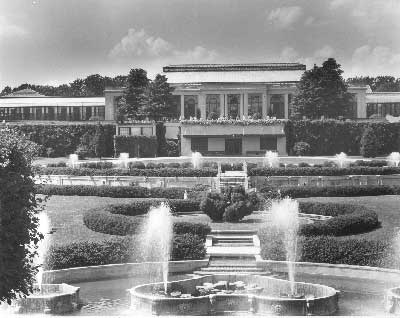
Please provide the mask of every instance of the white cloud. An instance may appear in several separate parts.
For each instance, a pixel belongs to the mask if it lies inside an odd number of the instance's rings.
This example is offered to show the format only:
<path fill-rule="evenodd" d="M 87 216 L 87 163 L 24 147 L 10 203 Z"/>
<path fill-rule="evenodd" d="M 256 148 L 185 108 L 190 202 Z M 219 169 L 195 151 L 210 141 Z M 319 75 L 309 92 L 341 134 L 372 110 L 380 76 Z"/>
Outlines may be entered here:
<path fill-rule="evenodd" d="M 164 60 L 165 62 L 174 61 L 181 63 L 209 63 L 213 61 L 217 58 L 218 54 L 215 50 L 209 50 L 201 46 L 197 46 L 193 48 L 185 50 L 179 50 L 172 44 L 162 38 L 153 36 L 146 33 L 145 30 L 136 30 L 132 28 L 128 30 L 128 34 L 121 39 L 109 52 L 109 57 L 113 59 L 127 59 L 135 57 L 152 58 L 156 58 Z"/>
<path fill-rule="evenodd" d="M 277 27 L 283 29 L 290 27 L 298 21 L 300 20 L 300 19 L 303 15 L 303 11 L 301 7 L 297 6 L 292 6 L 288 7 L 282 7 L 274 9 L 270 11 L 267 17 L 268 21 Z"/>
<path fill-rule="evenodd" d="M 309 70 L 314 64 L 321 64 L 330 57 L 334 57 L 335 51 L 331 46 L 326 45 L 314 51 L 315 52 L 308 56 L 303 56 L 298 53 L 298 51 L 291 47 L 285 47 L 281 52 L 279 57 L 279 61 L 284 62 L 299 62 L 305 64 Z"/>
<path fill-rule="evenodd" d="M 380 46 L 372 47 L 369 45 L 364 45 L 354 50 L 351 60 L 351 64 L 347 68 L 346 76 L 352 76 L 361 74 L 376 75 L 393 75 L 398 76 L 400 68 L 400 52 L 397 52 L 385 46 Z M 396 71 L 396 74 L 392 73 Z"/>
<path fill-rule="evenodd" d="M 0 16 L 0 37 L 9 37 L 20 36 L 24 36 L 28 34 L 27 30 L 25 29 L 21 26 L 14 24 L 7 20 L 4 16 Z"/>
<path fill-rule="evenodd" d="M 305 20 L 304 24 L 308 26 L 311 25 L 313 25 L 315 22 L 315 18 L 311 16 L 309 17 Z"/>
<path fill-rule="evenodd" d="M 281 62 L 297 62 L 299 58 L 299 53 L 292 47 L 285 47 L 282 51 L 278 59 Z"/>

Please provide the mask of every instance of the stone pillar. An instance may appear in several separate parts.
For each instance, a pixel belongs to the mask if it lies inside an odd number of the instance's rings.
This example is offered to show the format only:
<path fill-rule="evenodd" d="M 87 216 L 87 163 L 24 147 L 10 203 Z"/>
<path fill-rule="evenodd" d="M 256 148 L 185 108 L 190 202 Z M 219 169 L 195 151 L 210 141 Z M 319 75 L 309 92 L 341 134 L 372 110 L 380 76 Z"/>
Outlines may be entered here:
<path fill-rule="evenodd" d="M 220 94 L 220 117 L 224 117 L 225 115 L 225 109 L 224 94 Z"/>
<path fill-rule="evenodd" d="M 204 93 L 200 93 L 198 96 L 198 106 L 200 110 L 200 114 L 201 114 L 200 118 L 204 120 L 205 118 L 206 120 L 206 97 Z"/>
<path fill-rule="evenodd" d="M 289 98 L 288 97 L 288 93 L 285 93 L 284 96 L 284 118 L 287 119 L 288 119 L 289 115 L 289 107 L 288 102 Z"/>
<path fill-rule="evenodd" d="M 357 107 L 357 118 L 367 118 L 367 110 L 366 97 L 365 92 L 361 93 L 357 93 L 356 95 Z"/>
<path fill-rule="evenodd" d="M 248 117 L 248 93 L 244 93 L 243 96 L 244 96 L 243 99 L 244 100 L 243 107 L 243 114 L 247 119 Z"/>
<path fill-rule="evenodd" d="M 183 120 L 184 118 L 184 96 L 182 93 L 180 96 L 180 116 Z"/>
<path fill-rule="evenodd" d="M 240 100 L 239 107 L 239 118 L 242 119 L 243 119 L 244 109 L 243 110 L 244 105 L 243 98 L 244 94 L 240 94 L 239 97 L 239 102 Z"/>
<path fill-rule="evenodd" d="M 268 113 L 269 101 L 268 103 L 269 97 L 267 94 L 268 93 L 263 93 L 262 96 L 262 118 L 266 118 L 266 117 Z"/>

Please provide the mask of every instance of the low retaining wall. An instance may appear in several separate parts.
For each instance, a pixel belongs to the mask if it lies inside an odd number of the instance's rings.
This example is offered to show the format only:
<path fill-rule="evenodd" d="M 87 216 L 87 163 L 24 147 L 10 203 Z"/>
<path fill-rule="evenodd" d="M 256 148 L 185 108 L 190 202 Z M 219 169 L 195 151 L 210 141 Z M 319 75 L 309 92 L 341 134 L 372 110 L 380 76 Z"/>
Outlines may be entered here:
<path fill-rule="evenodd" d="M 323 277 L 324 282 L 330 286 L 343 290 L 358 292 L 380 293 L 387 288 L 395 286 L 400 286 L 400 270 L 381 268 L 377 267 L 361 266 L 338 264 L 315 263 L 303 262 L 296 262 L 295 266 L 296 270 L 296 281 L 300 281 L 303 279 L 308 282 L 319 282 L 318 278 L 313 280 L 313 276 Z M 283 261 L 278 261 L 262 260 L 259 256 L 256 262 L 258 267 L 270 270 L 274 272 L 283 273 L 287 273 L 287 262 Z"/>
<path fill-rule="evenodd" d="M 158 187 L 191 187 L 200 184 L 209 186 L 214 189 L 217 187 L 218 183 L 217 177 L 154 177 L 132 176 L 81 176 L 59 175 L 43 175 L 34 177 L 35 184 L 71 185 L 89 185 L 98 186 L 102 185 L 119 186 L 124 186 L 135 185 L 149 188 Z M 272 176 L 268 177 L 260 176 L 253 176 L 249 177 L 250 187 L 260 189 L 266 186 L 346 186 L 373 185 L 400 185 L 400 175 L 369 175 L 337 176 Z"/>
<path fill-rule="evenodd" d="M 114 264 L 94 266 L 70 268 L 58 270 L 44 271 L 43 276 L 43 283 L 70 283 L 88 281 L 104 280 L 108 279 L 128 277 L 139 276 L 154 273 L 154 276 L 162 270 L 162 263 L 158 262 L 146 262 L 142 263 L 136 263 Z M 208 259 L 202 260 L 173 261 L 169 262 L 169 273 L 185 273 L 192 272 L 197 269 L 208 265 Z"/>
<path fill-rule="evenodd" d="M 215 189 L 217 182 L 217 177 L 155 177 L 133 176 L 82 176 L 60 175 L 42 175 L 40 176 L 35 176 L 34 180 L 36 184 L 68 185 L 86 185 L 99 186 L 103 185 L 114 186 L 128 186 L 133 185 L 150 188 L 157 187 L 192 187 L 199 184 L 209 186 Z"/>

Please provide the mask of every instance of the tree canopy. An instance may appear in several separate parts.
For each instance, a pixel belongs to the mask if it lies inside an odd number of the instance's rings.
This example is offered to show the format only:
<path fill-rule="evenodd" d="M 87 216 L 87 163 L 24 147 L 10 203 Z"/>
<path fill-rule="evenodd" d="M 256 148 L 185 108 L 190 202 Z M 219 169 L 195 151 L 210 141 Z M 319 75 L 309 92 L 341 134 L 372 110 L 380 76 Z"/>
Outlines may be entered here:
<path fill-rule="evenodd" d="M 379 76 L 375 77 L 365 76 L 360 76 L 358 77 L 348 78 L 346 81 L 347 84 L 356 85 L 369 85 L 372 91 L 379 92 L 400 92 L 400 78 L 396 78 L 392 76 Z"/>
<path fill-rule="evenodd" d="M 340 116 L 345 116 L 349 111 L 352 99 L 352 95 L 347 92 L 347 86 L 342 76 L 343 71 L 340 69 L 340 65 L 333 58 L 329 58 L 319 67 L 315 65 L 312 69 L 304 72 L 297 86 L 298 94 L 293 98 L 292 105 L 293 108 L 292 117 L 304 117 L 315 119 L 324 116 L 328 118 L 336 118 Z"/>

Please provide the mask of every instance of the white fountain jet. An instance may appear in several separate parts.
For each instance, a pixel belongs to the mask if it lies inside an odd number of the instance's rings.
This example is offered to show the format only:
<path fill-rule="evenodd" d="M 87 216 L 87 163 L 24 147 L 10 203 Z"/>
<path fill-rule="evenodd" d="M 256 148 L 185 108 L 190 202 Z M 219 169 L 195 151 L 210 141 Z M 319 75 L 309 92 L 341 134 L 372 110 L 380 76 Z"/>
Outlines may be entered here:
<path fill-rule="evenodd" d="M 38 266 L 38 272 L 36 275 L 36 282 L 40 291 L 43 281 L 43 265 L 45 260 L 45 256 L 49 246 L 49 240 L 50 222 L 48 217 L 45 212 L 41 212 L 38 217 L 39 221 L 38 222 L 38 232 L 43 235 L 43 239 L 39 241 L 37 250 L 37 254 L 34 260 L 34 265 Z"/>
<path fill-rule="evenodd" d="M 348 155 L 343 152 L 339 153 L 341 154 L 336 154 L 335 157 L 335 161 L 336 161 L 339 168 L 345 168 L 348 162 L 347 156 Z"/>
<path fill-rule="evenodd" d="M 202 165 L 202 159 L 203 161 L 202 155 L 201 153 L 196 151 L 197 152 L 193 152 L 191 158 L 192 164 L 194 169 L 200 169 Z"/>
<path fill-rule="evenodd" d="M 272 225 L 282 233 L 284 246 L 286 251 L 286 259 L 288 267 L 288 273 L 291 291 L 292 296 L 296 294 L 295 285 L 295 264 L 297 256 L 297 242 L 299 226 L 299 206 L 297 201 L 289 198 L 284 198 L 283 200 L 277 201 L 273 201 L 270 209 Z"/>
<path fill-rule="evenodd" d="M 391 165 L 396 166 L 394 167 L 398 167 L 400 162 L 400 153 L 398 152 L 392 152 L 387 158 L 387 159 Z"/>
<path fill-rule="evenodd" d="M 70 154 L 69 157 L 70 164 L 72 168 L 75 168 L 78 162 L 79 158 L 77 154 Z"/>
<path fill-rule="evenodd" d="M 127 168 L 128 166 L 129 157 L 129 153 L 120 153 L 119 158 L 120 164 L 121 162 L 122 167 Z"/>
<path fill-rule="evenodd" d="M 143 228 L 142 251 L 146 261 L 157 261 L 162 263 L 162 277 L 164 284 L 164 290 L 167 294 L 168 272 L 168 264 L 170 257 L 173 235 L 173 224 L 171 211 L 169 207 L 166 203 L 162 202 L 158 207 L 152 207 L 146 217 Z"/>
<path fill-rule="evenodd" d="M 266 151 L 263 162 L 264 166 L 271 168 L 275 168 L 279 167 L 279 157 L 277 152 L 272 151 L 268 150 L 269 151 Z"/>

